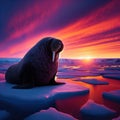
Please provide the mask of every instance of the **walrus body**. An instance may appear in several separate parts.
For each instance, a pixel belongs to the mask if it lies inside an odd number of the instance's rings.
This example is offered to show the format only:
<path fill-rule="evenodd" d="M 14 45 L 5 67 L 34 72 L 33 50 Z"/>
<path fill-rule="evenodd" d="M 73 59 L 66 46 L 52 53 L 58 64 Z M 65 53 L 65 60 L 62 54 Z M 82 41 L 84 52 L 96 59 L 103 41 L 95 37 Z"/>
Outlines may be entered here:
<path fill-rule="evenodd" d="M 13 84 L 23 85 L 24 84 L 31 84 L 35 86 L 46 85 L 50 84 L 55 83 L 55 81 L 54 79 L 57 72 L 58 66 L 58 55 L 61 50 L 62 52 L 63 46 L 63 45 L 61 41 L 57 39 L 49 37 L 47 37 L 38 42 L 35 46 L 28 51 L 28 52 L 18 64 L 13 65 L 10 67 L 8 69 L 5 75 L 6 81 Z M 52 61 L 52 48 L 55 52 L 55 56 L 54 61 Z M 59 43 L 61 47 L 57 48 L 56 45 L 54 45 Z"/>

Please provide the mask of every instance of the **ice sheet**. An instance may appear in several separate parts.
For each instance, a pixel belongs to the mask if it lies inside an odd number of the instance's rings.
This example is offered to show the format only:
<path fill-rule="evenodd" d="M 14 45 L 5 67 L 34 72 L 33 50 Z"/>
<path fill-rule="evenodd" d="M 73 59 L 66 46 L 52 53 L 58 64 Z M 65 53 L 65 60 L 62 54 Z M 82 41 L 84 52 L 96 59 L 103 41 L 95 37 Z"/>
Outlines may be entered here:
<path fill-rule="evenodd" d="M 106 85 L 110 83 L 103 81 L 102 81 L 95 79 L 77 79 L 74 81 L 81 81 L 89 84 L 98 85 Z"/>
<path fill-rule="evenodd" d="M 24 117 L 36 112 L 42 109 L 45 109 L 53 105 L 54 104 L 56 99 L 63 98 L 71 97 L 72 96 L 85 94 L 89 92 L 88 88 L 83 87 L 79 85 L 68 83 L 62 85 L 50 86 L 37 87 L 32 89 L 12 89 L 12 85 L 8 83 L 2 82 L 4 83 L 0 83 L 0 104 L 2 104 L 5 108 L 3 109 L 5 109 L 15 116 L 17 120 L 20 119 L 24 118 Z"/>

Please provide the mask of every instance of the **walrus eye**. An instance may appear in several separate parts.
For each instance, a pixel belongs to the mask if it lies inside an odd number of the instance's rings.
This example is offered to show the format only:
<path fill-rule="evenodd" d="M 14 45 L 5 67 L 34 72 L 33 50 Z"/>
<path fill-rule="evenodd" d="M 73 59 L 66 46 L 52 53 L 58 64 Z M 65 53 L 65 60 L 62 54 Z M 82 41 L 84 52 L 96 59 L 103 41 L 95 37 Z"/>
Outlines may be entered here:
<path fill-rule="evenodd" d="M 52 54 L 52 62 L 56 61 L 55 60 L 55 51 L 53 51 Z"/>

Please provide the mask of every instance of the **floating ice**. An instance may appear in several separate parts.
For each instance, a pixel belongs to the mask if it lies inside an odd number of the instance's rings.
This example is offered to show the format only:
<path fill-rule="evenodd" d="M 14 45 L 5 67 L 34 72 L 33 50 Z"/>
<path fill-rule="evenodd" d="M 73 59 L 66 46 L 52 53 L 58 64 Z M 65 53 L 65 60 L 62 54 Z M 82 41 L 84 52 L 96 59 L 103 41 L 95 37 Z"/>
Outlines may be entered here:
<path fill-rule="evenodd" d="M 34 114 L 26 118 L 25 120 L 51 120 L 49 119 L 54 120 L 78 120 L 76 118 L 72 117 L 72 116 L 65 113 L 60 112 L 56 110 L 57 109 L 50 107 L 52 108 L 50 108 L 47 110 L 41 110 L 41 111 Z"/>
<path fill-rule="evenodd" d="M 106 78 L 116 79 L 120 80 L 120 73 L 118 74 L 107 74 L 101 75 Z"/>
<path fill-rule="evenodd" d="M 96 85 L 106 85 L 110 83 L 103 81 L 102 81 L 95 79 L 78 79 L 74 81 L 80 81 L 91 84 Z"/>
<path fill-rule="evenodd" d="M 66 81 L 66 84 L 53 86 L 46 86 L 38 87 L 31 89 L 12 89 L 12 85 L 8 83 L 2 82 L 4 83 L 0 83 L 0 106 L 2 105 L 4 108 L 5 109 L 12 114 L 15 118 L 15 119 L 20 120 L 29 115 L 39 111 L 43 109 L 47 109 L 49 107 L 54 105 L 55 101 L 56 100 L 60 98 L 65 98 L 78 95 L 82 95 L 88 93 L 89 91 L 89 89 L 79 85 L 68 83 Z"/>
<path fill-rule="evenodd" d="M 112 101 L 120 103 L 120 90 L 113 90 L 115 91 L 105 92 L 103 93 L 103 97 L 107 99 L 112 100 Z"/>
<path fill-rule="evenodd" d="M 115 111 L 108 108 L 103 105 L 95 103 L 93 100 L 88 100 L 88 102 L 83 105 L 80 110 L 80 112 L 82 115 L 84 119 L 91 120 L 107 120 L 112 118 L 115 117 L 116 113 Z"/>

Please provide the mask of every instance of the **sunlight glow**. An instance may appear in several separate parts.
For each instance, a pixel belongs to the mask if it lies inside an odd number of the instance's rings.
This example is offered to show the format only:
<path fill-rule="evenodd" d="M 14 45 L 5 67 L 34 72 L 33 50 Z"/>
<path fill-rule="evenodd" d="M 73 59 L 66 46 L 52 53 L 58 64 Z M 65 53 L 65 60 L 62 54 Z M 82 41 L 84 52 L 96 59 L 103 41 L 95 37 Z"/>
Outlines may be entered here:
<path fill-rule="evenodd" d="M 93 61 L 93 57 L 91 56 L 87 56 L 80 58 L 84 61 L 83 62 L 87 63 L 91 63 Z"/>
<path fill-rule="evenodd" d="M 80 57 L 80 59 L 89 60 L 93 59 L 93 57 L 91 56 L 83 56 L 85 57 Z"/>

